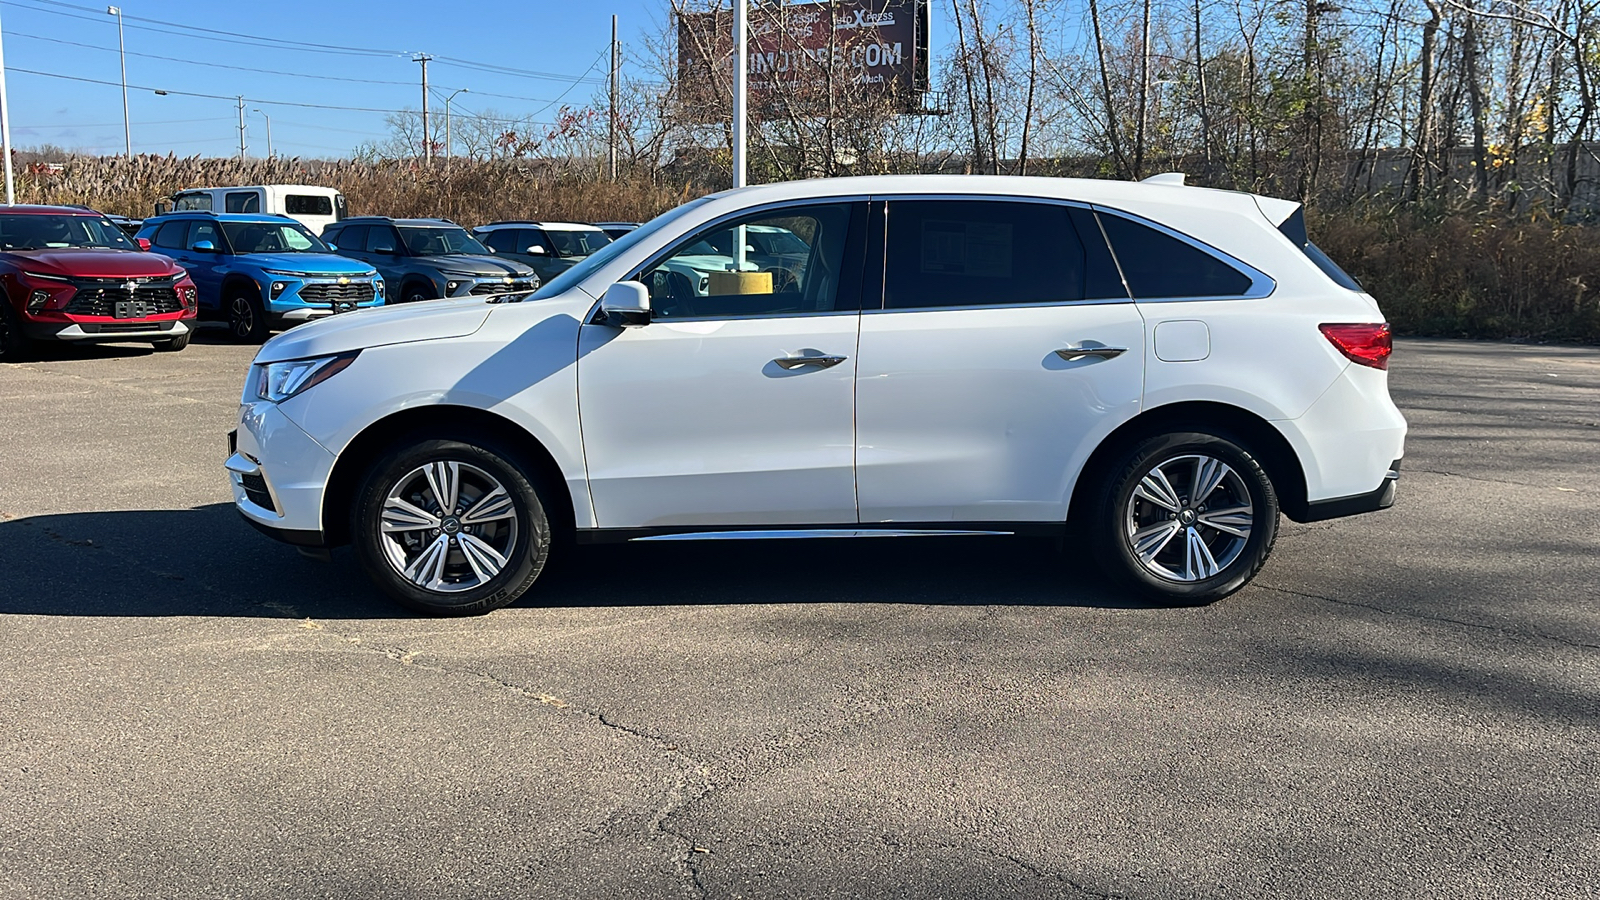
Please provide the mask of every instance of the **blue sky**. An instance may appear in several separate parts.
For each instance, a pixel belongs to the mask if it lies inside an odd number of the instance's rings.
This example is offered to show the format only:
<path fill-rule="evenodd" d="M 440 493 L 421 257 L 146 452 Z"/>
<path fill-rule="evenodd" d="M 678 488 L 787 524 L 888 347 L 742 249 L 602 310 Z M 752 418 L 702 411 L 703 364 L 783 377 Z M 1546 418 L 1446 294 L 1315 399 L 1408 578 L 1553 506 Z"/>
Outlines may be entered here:
<path fill-rule="evenodd" d="M 383 110 L 414 109 L 420 104 L 420 72 L 411 55 L 420 51 L 438 57 L 429 66 L 430 84 L 443 89 L 469 88 L 452 103 L 452 111 L 501 113 L 550 120 L 563 102 L 580 106 L 603 93 L 611 15 L 617 14 L 624 49 L 658 30 L 667 17 L 667 0 L 477 0 L 423 3 L 418 0 L 266 0 L 128 0 L 122 3 L 134 152 L 233 156 L 238 146 L 236 94 L 246 96 L 249 154 L 266 155 L 266 126 L 257 108 L 271 117 L 273 148 L 279 156 L 335 157 L 386 134 Z M 92 0 L 0 0 L 13 144 L 20 148 L 49 144 L 91 152 L 122 153 L 124 142 L 116 18 Z M 183 96 L 180 92 L 217 95 L 225 99 Z M 341 50 L 295 48 L 312 43 Z M 87 79 L 78 82 L 33 72 Z M 326 109 L 292 103 L 360 109 Z"/>

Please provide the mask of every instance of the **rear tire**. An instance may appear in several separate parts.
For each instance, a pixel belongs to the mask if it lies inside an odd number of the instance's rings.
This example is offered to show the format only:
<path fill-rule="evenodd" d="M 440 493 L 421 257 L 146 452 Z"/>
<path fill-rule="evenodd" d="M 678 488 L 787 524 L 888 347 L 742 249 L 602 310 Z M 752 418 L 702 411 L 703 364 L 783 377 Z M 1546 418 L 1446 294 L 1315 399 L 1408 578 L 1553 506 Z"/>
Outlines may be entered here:
<path fill-rule="evenodd" d="M 470 435 L 454 439 L 419 439 L 397 445 L 377 461 L 358 490 L 350 527 L 353 548 L 364 570 L 380 588 L 410 610 L 434 616 L 478 615 L 509 605 L 527 591 L 547 564 L 551 545 L 551 526 L 534 477 L 515 452 L 489 437 Z"/>
<path fill-rule="evenodd" d="M 1162 605 L 1180 606 L 1209 604 L 1244 587 L 1264 565 L 1275 541 L 1279 512 L 1278 498 L 1266 472 L 1244 442 L 1222 432 L 1187 430 L 1146 437 L 1125 449 L 1106 470 L 1110 475 L 1097 490 L 1089 524 L 1089 544 L 1109 579 Z"/>
<path fill-rule="evenodd" d="M 193 333 L 192 330 L 179 336 L 166 340 L 156 341 L 152 344 L 155 352 L 175 352 L 183 350 L 189 345 Z"/>
<path fill-rule="evenodd" d="M 31 340 L 23 330 L 20 318 L 12 307 L 8 298 L 0 291 L 0 363 L 12 363 L 21 362 L 31 358 L 33 348 Z"/>
<path fill-rule="evenodd" d="M 269 335 L 270 331 L 265 310 L 259 296 L 241 291 L 230 296 L 224 303 L 230 334 L 234 341 L 241 343 L 256 344 L 263 343 Z"/>

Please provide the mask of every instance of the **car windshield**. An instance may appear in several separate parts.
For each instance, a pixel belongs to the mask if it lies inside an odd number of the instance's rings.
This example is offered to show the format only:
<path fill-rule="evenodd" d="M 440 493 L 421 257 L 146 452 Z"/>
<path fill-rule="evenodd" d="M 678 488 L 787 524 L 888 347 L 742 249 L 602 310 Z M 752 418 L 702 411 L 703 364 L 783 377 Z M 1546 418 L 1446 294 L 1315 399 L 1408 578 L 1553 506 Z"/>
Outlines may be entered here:
<path fill-rule="evenodd" d="M 562 294 L 635 245 L 674 223 L 681 216 L 712 199 L 714 195 L 709 195 L 689 202 L 666 212 L 606 245 L 545 284 L 528 299 L 537 300 Z"/>
<path fill-rule="evenodd" d="M 401 226 L 400 231 L 410 254 L 417 256 L 429 256 L 459 254 L 489 255 L 489 251 L 461 227 Z"/>
<path fill-rule="evenodd" d="M 546 235 L 555 248 L 557 255 L 564 257 L 577 257 L 588 256 L 613 240 L 601 230 L 557 230 L 551 229 L 546 231 Z"/>
<path fill-rule="evenodd" d="M 330 252 L 324 244 L 301 225 L 291 222 L 223 222 L 222 227 L 228 241 L 237 254 L 305 252 Z"/>
<path fill-rule="evenodd" d="M 13 214 L 0 216 L 0 248 L 7 250 L 31 250 L 65 248 L 100 248 L 126 250 L 138 249 L 127 237 L 124 232 L 109 221 L 96 215 L 39 215 Z"/>

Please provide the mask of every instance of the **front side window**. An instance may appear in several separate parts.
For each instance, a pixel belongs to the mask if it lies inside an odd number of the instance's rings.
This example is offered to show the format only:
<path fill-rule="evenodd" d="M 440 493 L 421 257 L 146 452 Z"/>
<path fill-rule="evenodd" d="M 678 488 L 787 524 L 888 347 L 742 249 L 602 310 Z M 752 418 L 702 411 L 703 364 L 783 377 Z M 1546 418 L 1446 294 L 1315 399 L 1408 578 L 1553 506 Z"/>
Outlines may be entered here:
<path fill-rule="evenodd" d="M 1074 220 L 1086 213 L 1060 204 L 955 199 L 889 201 L 885 251 L 885 307 L 891 309 L 1018 305 L 1070 302 L 1102 298 L 1127 299 L 1119 284 L 1107 277 L 1102 242 L 1092 233 L 1088 242 L 1081 240 Z"/>
<path fill-rule="evenodd" d="M 373 225 L 366 232 L 365 252 L 391 255 L 396 253 L 398 246 L 394 229 L 386 225 Z"/>
<path fill-rule="evenodd" d="M 236 253 L 327 252 L 327 247 L 299 223 L 274 223 L 228 222 L 223 224 L 223 230 Z"/>
<path fill-rule="evenodd" d="M 0 215 L 0 246 L 7 250 L 29 250 L 67 248 L 104 248 L 136 250 L 123 231 L 108 220 L 92 216 L 54 215 Z"/>
<path fill-rule="evenodd" d="M 1102 212 L 1097 215 L 1135 300 L 1242 296 L 1251 289 L 1252 279 L 1232 266 L 1194 245 L 1124 216 Z"/>
<path fill-rule="evenodd" d="M 488 247 L 500 253 L 523 253 L 527 251 L 530 245 L 529 239 L 530 231 L 526 229 L 508 228 L 500 228 L 486 233 L 482 240 Z"/>
<path fill-rule="evenodd" d="M 198 243 L 209 242 L 216 251 L 223 251 L 226 246 L 219 233 L 216 223 L 208 221 L 191 221 L 187 249 L 193 250 Z"/>
<path fill-rule="evenodd" d="M 639 276 L 651 294 L 652 315 L 663 318 L 715 318 L 832 312 L 859 309 L 858 280 L 846 277 L 852 267 L 850 251 L 864 233 L 865 205 L 856 203 L 810 205 L 762 213 L 716 226 L 686 240 Z M 759 253 L 747 240 L 751 229 L 782 229 L 796 237 L 795 253 L 776 256 Z M 741 242 L 744 252 L 735 252 Z"/>
<path fill-rule="evenodd" d="M 259 195 L 253 191 L 245 192 L 230 192 L 225 195 L 225 211 L 229 213 L 260 213 Z"/>
<path fill-rule="evenodd" d="M 401 229 L 404 242 L 410 253 L 416 256 L 434 256 L 452 254 L 468 254 L 487 255 L 488 250 L 461 227 L 406 226 Z"/>

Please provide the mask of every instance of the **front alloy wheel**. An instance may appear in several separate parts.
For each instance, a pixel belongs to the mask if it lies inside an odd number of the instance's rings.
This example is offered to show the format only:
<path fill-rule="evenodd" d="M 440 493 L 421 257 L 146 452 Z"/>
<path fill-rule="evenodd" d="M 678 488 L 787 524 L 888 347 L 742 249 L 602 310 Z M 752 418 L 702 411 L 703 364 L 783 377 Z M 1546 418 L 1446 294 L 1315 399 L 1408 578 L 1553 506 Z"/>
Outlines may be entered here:
<path fill-rule="evenodd" d="M 1262 466 L 1241 441 L 1221 434 L 1192 431 L 1152 436 L 1136 443 L 1119 456 L 1096 500 L 1091 538 L 1098 559 L 1110 578 L 1159 602 L 1171 604 L 1204 604 L 1227 596 L 1246 584 L 1265 563 L 1275 540 L 1279 507 L 1274 487 Z"/>
<path fill-rule="evenodd" d="M 517 456 L 486 437 L 457 440 L 425 440 L 395 448 L 375 466 L 360 489 L 352 521 L 352 542 L 364 569 L 379 586 L 410 609 L 435 615 L 466 615 L 486 612 L 512 603 L 532 585 L 547 561 L 551 537 L 543 501 Z"/>

